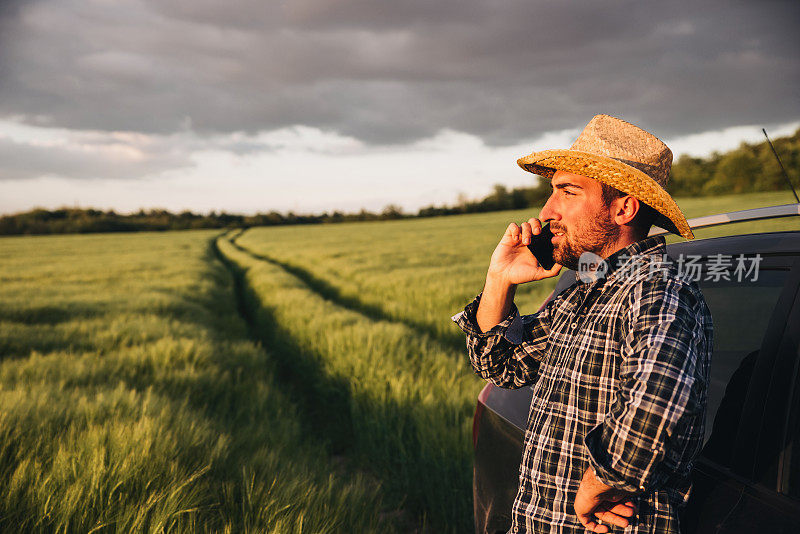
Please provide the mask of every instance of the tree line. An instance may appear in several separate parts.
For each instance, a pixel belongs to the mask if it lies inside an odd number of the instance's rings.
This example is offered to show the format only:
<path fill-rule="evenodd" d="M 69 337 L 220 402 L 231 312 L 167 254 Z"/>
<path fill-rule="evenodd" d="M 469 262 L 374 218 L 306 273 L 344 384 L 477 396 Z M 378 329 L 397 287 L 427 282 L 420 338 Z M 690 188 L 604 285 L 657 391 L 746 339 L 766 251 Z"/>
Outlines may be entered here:
<path fill-rule="evenodd" d="M 296 214 L 292 212 L 284 214 L 273 211 L 251 215 L 233 214 L 213 211 L 206 215 L 185 211 L 176 214 L 163 209 L 140 210 L 131 214 L 120 214 L 112 210 L 104 211 L 95 209 L 65 208 L 50 210 L 38 208 L 26 212 L 0 217 L 0 235 L 82 233 L 150 231 L 159 231 L 193 229 L 234 228 L 257 226 L 267 226 L 330 223 L 353 221 L 383 220 L 407 217 L 398 206 L 390 205 L 378 214 L 364 210 L 351 214 L 337 212 L 318 214 Z"/>
<path fill-rule="evenodd" d="M 389 205 L 379 213 L 362 210 L 356 213 L 341 213 L 303 214 L 270 212 L 245 215 L 214 211 L 205 215 L 185 211 L 173 213 L 163 209 L 140 210 L 130 214 L 119 214 L 112 210 L 104 211 L 95 209 L 65 208 L 50 210 L 38 208 L 25 212 L 0 217 L 0 235 L 149 231 L 329 223 L 385 220 L 519 209 L 543 205 L 550 194 L 550 184 L 545 180 L 539 180 L 535 186 L 509 189 L 500 183 L 494 186 L 492 193 L 482 199 L 470 200 L 462 195 L 456 204 L 451 206 L 430 206 L 422 208 L 415 214 L 406 214 L 399 206 Z M 700 158 L 683 155 L 674 162 L 667 190 L 674 196 L 703 196 L 721 194 L 780 190 L 789 188 L 769 145 L 765 142 L 752 144 L 743 143 L 736 149 L 723 153 L 714 152 L 708 157 Z M 800 128 L 793 134 L 772 141 L 795 187 L 800 189 L 800 182 L 797 177 L 800 170 Z"/>

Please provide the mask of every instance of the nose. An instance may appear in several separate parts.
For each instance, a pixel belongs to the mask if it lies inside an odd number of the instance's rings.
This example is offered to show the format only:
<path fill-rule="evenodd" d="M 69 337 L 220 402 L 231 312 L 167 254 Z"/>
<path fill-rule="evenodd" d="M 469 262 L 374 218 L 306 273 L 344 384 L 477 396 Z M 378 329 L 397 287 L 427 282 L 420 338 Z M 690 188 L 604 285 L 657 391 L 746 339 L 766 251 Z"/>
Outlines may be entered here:
<path fill-rule="evenodd" d="M 549 222 L 558 218 L 557 211 L 552 193 L 540 212 L 540 216 L 539 218 L 543 224 L 547 224 Z"/>

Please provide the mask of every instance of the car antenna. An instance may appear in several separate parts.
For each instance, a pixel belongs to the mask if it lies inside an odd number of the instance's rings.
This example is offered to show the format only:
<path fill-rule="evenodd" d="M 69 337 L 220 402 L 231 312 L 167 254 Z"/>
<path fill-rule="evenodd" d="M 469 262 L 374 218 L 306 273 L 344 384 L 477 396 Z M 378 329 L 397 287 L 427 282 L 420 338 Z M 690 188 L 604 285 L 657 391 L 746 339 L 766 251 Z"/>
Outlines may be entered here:
<path fill-rule="evenodd" d="M 777 160 L 785 178 L 795 197 L 797 203 L 800 203 L 800 199 L 797 194 L 781 161 L 770 139 L 767 134 L 766 130 L 762 127 L 762 132 L 763 132 L 768 142 L 771 149 Z"/>

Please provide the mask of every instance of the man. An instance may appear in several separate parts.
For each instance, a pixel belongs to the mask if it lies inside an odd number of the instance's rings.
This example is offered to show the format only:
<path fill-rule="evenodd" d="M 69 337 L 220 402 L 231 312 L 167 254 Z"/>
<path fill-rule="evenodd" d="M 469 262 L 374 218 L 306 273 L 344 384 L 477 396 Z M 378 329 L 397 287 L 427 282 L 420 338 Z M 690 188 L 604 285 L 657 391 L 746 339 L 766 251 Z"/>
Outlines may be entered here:
<path fill-rule="evenodd" d="M 522 168 L 551 179 L 553 191 L 539 216 L 519 225 L 511 223 L 492 255 L 483 292 L 454 319 L 466 333 L 471 363 L 478 374 L 499 387 L 514 388 L 532 385 L 533 393 L 510 532 L 604 532 L 627 527 L 626 532 L 679 533 L 678 512 L 689 496 L 691 463 L 702 446 L 712 335 L 711 316 L 697 285 L 680 277 L 666 254 L 664 237 L 647 237 L 652 223 L 691 240 L 694 236 L 679 208 L 665 189 L 673 154 L 658 138 L 620 119 L 598 114 L 590 122 L 570 149 L 535 152 L 517 161 Z M 532 315 L 520 316 L 513 302 L 516 285 L 555 276 L 563 266 L 578 270 L 595 258 L 593 271 L 580 270 L 576 282 Z M 542 221 L 550 223 L 556 264 L 549 271 L 542 268 L 526 246 L 541 232 Z"/>

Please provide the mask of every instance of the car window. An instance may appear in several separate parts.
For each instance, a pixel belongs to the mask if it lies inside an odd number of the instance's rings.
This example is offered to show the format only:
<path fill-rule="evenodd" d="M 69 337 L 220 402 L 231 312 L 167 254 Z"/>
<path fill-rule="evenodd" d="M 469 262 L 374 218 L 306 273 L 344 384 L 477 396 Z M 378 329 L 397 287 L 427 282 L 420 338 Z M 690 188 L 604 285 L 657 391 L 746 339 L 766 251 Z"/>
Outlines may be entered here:
<path fill-rule="evenodd" d="M 739 282 L 735 280 L 703 281 L 698 282 L 711 312 L 714 326 L 714 341 L 706 421 L 706 445 L 703 452 L 704 456 L 724 466 L 730 466 L 732 452 L 748 386 L 768 324 L 789 272 L 788 270 L 770 270 L 762 269 L 757 276 Z"/>

